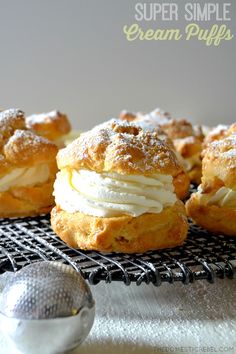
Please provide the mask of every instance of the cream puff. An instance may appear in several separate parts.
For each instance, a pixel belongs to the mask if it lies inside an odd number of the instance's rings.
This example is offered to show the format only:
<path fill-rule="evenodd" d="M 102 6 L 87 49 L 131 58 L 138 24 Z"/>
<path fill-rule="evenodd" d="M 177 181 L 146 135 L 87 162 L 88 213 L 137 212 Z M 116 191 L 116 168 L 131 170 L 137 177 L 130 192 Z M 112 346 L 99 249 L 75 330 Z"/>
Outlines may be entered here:
<path fill-rule="evenodd" d="M 26 124 L 27 128 L 31 130 L 37 134 L 44 137 L 53 142 L 60 148 L 65 146 L 65 142 L 67 135 L 71 130 L 71 126 L 68 118 L 66 114 L 60 112 L 55 110 L 47 113 L 36 114 L 26 117 Z"/>
<path fill-rule="evenodd" d="M 203 160 L 203 171 L 202 182 L 197 192 L 192 194 L 190 199 L 186 204 L 186 209 L 188 214 L 195 222 L 211 232 L 220 233 L 232 236 L 236 236 L 236 134 L 234 133 L 227 137 L 209 144 L 205 150 Z"/>
<path fill-rule="evenodd" d="M 24 113 L 17 109 L 11 109 L 0 112 L 0 217 L 5 217 L 28 216 L 49 212 L 53 206 L 54 200 L 52 193 L 55 176 L 57 171 L 56 160 L 56 155 L 58 150 L 55 144 L 44 138 L 38 136 L 32 132 L 26 129 Z"/>
<path fill-rule="evenodd" d="M 137 123 L 142 121 L 149 122 L 154 126 L 159 125 L 172 141 L 176 150 L 182 158 L 183 163 L 191 182 L 199 185 L 201 178 L 201 161 L 202 141 L 203 139 L 202 132 L 200 132 L 199 128 L 194 127 L 188 120 L 184 119 L 175 119 L 171 117 L 170 113 L 164 111 L 158 108 L 147 114 L 143 114 L 139 113 L 136 114 L 121 112 L 120 117 L 121 119 L 125 120 L 128 115 L 130 122 L 133 115 L 132 123 L 133 122 Z"/>
<path fill-rule="evenodd" d="M 155 132 L 143 131 L 141 128 L 128 123 L 113 120 L 80 135 L 81 136 L 57 154 L 57 161 L 60 171 L 57 175 L 54 187 L 54 193 L 56 204 L 51 213 L 51 222 L 53 230 L 58 234 L 60 238 L 73 247 L 108 252 L 124 252 L 131 253 L 176 246 L 182 244 L 186 238 L 188 226 L 183 203 L 176 196 L 174 192 L 173 177 L 178 174 L 181 168 L 174 154 L 165 143 L 159 140 Z"/>

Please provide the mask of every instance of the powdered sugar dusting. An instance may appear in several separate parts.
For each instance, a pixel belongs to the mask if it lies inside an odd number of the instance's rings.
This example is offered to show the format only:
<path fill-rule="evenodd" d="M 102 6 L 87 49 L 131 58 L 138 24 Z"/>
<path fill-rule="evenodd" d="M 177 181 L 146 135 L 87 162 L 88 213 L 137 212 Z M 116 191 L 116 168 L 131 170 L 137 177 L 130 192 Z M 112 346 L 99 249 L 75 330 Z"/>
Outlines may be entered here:
<path fill-rule="evenodd" d="M 30 116 L 26 117 L 26 122 L 28 126 L 31 126 L 35 124 L 39 124 L 44 123 L 46 119 L 55 120 L 57 119 L 59 114 L 60 114 L 59 111 L 55 110 L 52 111 L 47 113 L 34 114 Z"/>
<path fill-rule="evenodd" d="M 211 130 L 209 134 L 211 135 L 218 134 L 228 129 L 228 125 L 218 124 L 220 125 L 218 125 Z"/>
<path fill-rule="evenodd" d="M 73 165 L 73 163 L 81 166 L 89 164 L 89 168 L 97 170 L 96 168 L 104 170 L 112 170 L 120 172 L 127 169 L 133 173 L 154 173 L 158 170 L 161 173 L 166 173 L 165 169 L 173 172 L 173 169 L 179 168 L 179 165 L 174 154 L 165 143 L 160 140 L 156 132 L 144 131 L 135 124 L 118 120 L 119 119 L 113 119 L 101 124 L 90 131 L 84 133 L 75 141 L 59 153 L 59 165 L 63 166 L 65 160 Z"/>
<path fill-rule="evenodd" d="M 232 168 L 236 168 L 236 133 L 232 133 L 231 135 L 225 138 L 215 141 L 208 145 L 208 147 L 206 151 L 206 155 L 209 151 L 211 154 L 211 152 L 217 157 L 222 159 L 226 159 L 225 164 L 226 167 L 232 169 Z"/>
<path fill-rule="evenodd" d="M 9 109 L 0 112 L 0 124 L 2 125 L 8 121 L 8 120 L 13 119 L 19 117 L 24 117 L 24 112 L 19 109 Z"/>
<path fill-rule="evenodd" d="M 146 119 L 150 121 L 156 122 L 156 124 L 163 125 L 168 124 L 171 119 L 171 114 L 159 108 L 157 108 L 155 109 L 149 113 L 144 115 L 139 115 L 139 117 L 146 120 Z"/>
<path fill-rule="evenodd" d="M 232 133 L 231 135 L 221 140 L 216 141 L 212 142 L 211 146 L 216 147 L 222 147 L 222 149 L 226 149 L 228 148 L 232 149 L 236 149 L 236 133 Z"/>
<path fill-rule="evenodd" d="M 229 127 L 226 125 L 219 124 L 210 131 L 206 137 L 205 142 L 206 143 L 208 143 L 218 139 L 224 136 L 225 133 Z"/>
<path fill-rule="evenodd" d="M 52 145 L 52 142 L 51 142 L 47 139 L 40 136 L 35 135 L 33 132 L 26 130 L 16 130 L 13 135 L 9 138 L 8 143 L 9 144 L 13 144 L 17 141 L 21 140 L 25 142 L 29 141 L 29 142 L 34 144 L 35 145 L 43 145 L 41 144 L 48 145 Z"/>
<path fill-rule="evenodd" d="M 0 130 L 4 136 L 10 129 L 13 129 L 16 125 L 16 128 L 20 126 L 24 127 L 24 121 L 25 117 L 24 116 L 24 112 L 18 109 L 10 109 L 0 112 Z"/>
<path fill-rule="evenodd" d="M 224 153 L 224 156 L 226 156 L 230 158 L 236 158 L 236 149 L 232 150 L 230 150 Z"/>

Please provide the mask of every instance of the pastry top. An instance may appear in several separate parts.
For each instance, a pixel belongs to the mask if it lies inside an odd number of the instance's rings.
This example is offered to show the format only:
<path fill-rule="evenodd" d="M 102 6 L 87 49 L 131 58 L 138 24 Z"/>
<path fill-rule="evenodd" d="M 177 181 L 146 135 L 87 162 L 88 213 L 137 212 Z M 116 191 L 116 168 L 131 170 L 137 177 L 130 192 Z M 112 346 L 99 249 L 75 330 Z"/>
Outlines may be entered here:
<path fill-rule="evenodd" d="M 236 135 L 235 133 L 223 139 L 215 141 L 208 145 L 204 152 L 204 157 L 202 162 L 203 166 L 203 176 L 202 180 L 203 190 L 206 190 L 210 185 L 210 188 L 214 188 L 215 185 L 221 186 L 225 186 L 229 188 L 236 189 Z"/>
<path fill-rule="evenodd" d="M 15 130 L 13 134 L 5 145 L 3 150 L 5 154 L 6 159 L 12 163 L 20 167 L 29 167 L 35 164 L 41 163 L 45 163 L 51 161 L 56 156 L 57 150 L 56 146 L 48 140 L 42 137 L 35 135 L 33 132 L 25 130 Z"/>
<path fill-rule="evenodd" d="M 26 124 L 27 128 L 33 131 L 37 134 L 42 136 L 50 140 L 55 140 L 70 132 L 71 128 L 67 115 L 57 110 L 46 113 L 36 114 L 26 117 Z"/>
<path fill-rule="evenodd" d="M 163 136 L 167 136 L 167 135 L 161 127 L 161 126 L 157 124 L 153 124 L 152 120 L 147 117 L 142 117 L 144 118 L 138 117 L 136 119 L 132 121 L 132 123 L 139 127 L 140 127 L 145 131 L 155 131 L 158 135 Z"/>
<path fill-rule="evenodd" d="M 236 133 L 236 123 L 233 123 L 233 124 L 229 126 L 220 124 L 212 129 L 206 137 L 205 136 L 203 147 L 204 149 L 207 148 L 208 144 L 212 143 L 214 141 L 223 139 L 231 135 L 232 134 Z M 204 157 L 205 150 L 203 150 L 202 154 Z"/>
<path fill-rule="evenodd" d="M 174 145 L 172 141 L 164 131 L 161 127 L 161 126 L 157 124 L 153 124 L 153 121 L 147 116 L 143 117 L 137 117 L 137 119 L 133 120 L 133 124 L 141 128 L 145 131 L 155 132 L 158 136 L 158 138 L 168 145 L 170 149 L 175 150 L 175 149 Z"/>
<path fill-rule="evenodd" d="M 171 139 L 180 139 L 185 138 L 191 136 L 195 136 L 195 132 L 193 127 L 191 123 L 187 120 L 185 119 L 177 119 L 179 120 L 172 118 L 168 123 L 161 127 L 163 128 L 163 129 Z"/>
<path fill-rule="evenodd" d="M 137 174 L 149 176 L 157 173 L 166 174 L 174 176 L 181 170 L 180 166 L 173 151 L 163 142 L 158 138 L 158 134 L 154 132 L 145 131 L 141 128 L 131 123 L 113 119 L 83 134 L 77 139 L 65 148 L 59 151 L 57 159 L 59 169 L 65 168 L 86 169 L 98 172 L 116 172 L 122 174 Z"/>
<path fill-rule="evenodd" d="M 178 158 L 190 175 L 190 179 L 195 183 L 199 183 L 201 172 L 201 161 L 200 157 L 202 149 L 202 143 L 204 135 L 203 132 L 202 127 L 198 126 L 194 126 L 186 119 L 173 119 L 170 114 L 160 109 L 156 109 L 146 115 L 137 113 L 132 122 L 141 126 L 145 126 L 152 127 L 152 130 L 162 130 L 169 139 L 163 138 L 164 142 L 173 150 L 177 152 Z M 122 119 L 126 119 L 127 114 L 123 113 Z M 129 119 L 132 114 L 128 114 Z"/>
<path fill-rule="evenodd" d="M 145 114 L 138 113 L 136 114 L 125 111 L 121 111 L 120 118 L 123 120 L 134 121 L 132 122 L 139 123 L 144 122 L 151 125 L 155 128 L 159 126 L 172 140 L 179 139 L 191 136 L 195 136 L 202 140 L 202 133 L 199 127 L 194 129 L 192 125 L 188 120 L 184 119 L 175 119 L 171 117 L 170 113 L 167 112 L 159 108 L 157 108 L 149 113 Z"/>
<path fill-rule="evenodd" d="M 25 119 L 24 114 L 21 110 L 17 109 L 7 109 L 9 110 L 1 111 L 0 114 L 0 150 L 4 144 L 14 132 L 17 129 L 25 129 Z"/>
<path fill-rule="evenodd" d="M 198 137 L 194 136 L 187 136 L 187 137 L 179 139 L 175 139 L 174 142 L 175 149 L 180 153 L 183 158 L 189 158 L 194 155 L 199 154 L 199 156 L 202 150 L 202 143 L 200 139 Z"/>
<path fill-rule="evenodd" d="M 119 118 L 122 120 L 128 121 L 132 121 L 136 119 L 137 115 L 137 114 L 134 113 L 126 110 L 122 110 L 120 113 Z"/>
<path fill-rule="evenodd" d="M 212 129 L 210 131 L 206 136 L 204 140 L 204 146 L 208 146 L 206 145 L 216 140 L 218 140 L 224 138 L 225 134 L 229 127 L 226 125 L 218 124 L 220 125 L 218 125 Z"/>
<path fill-rule="evenodd" d="M 157 126 L 164 127 L 164 126 L 169 124 L 169 123 L 172 119 L 170 113 L 167 112 L 159 108 L 157 108 L 152 111 L 151 112 L 146 114 L 138 112 L 139 113 L 134 113 L 123 110 L 120 114 L 120 119 L 129 121 L 138 122 L 144 121 L 147 122 L 155 128 Z"/>
<path fill-rule="evenodd" d="M 29 167 L 54 160 L 58 150 L 55 144 L 44 138 L 38 136 L 32 132 L 26 129 L 24 113 L 22 111 L 15 109 L 11 109 L 0 112 L 0 176 L 6 174 L 19 167 Z"/>
<path fill-rule="evenodd" d="M 236 123 L 234 123 L 226 130 L 225 135 L 225 136 L 229 136 L 234 133 L 236 133 Z"/>
<path fill-rule="evenodd" d="M 158 125 L 162 127 L 162 128 L 169 124 L 169 123 L 172 119 L 170 113 L 163 110 L 159 108 L 157 108 L 152 111 L 146 114 L 142 114 L 138 113 L 137 116 L 136 120 L 144 120 L 142 119 L 148 120 L 154 125 Z"/>

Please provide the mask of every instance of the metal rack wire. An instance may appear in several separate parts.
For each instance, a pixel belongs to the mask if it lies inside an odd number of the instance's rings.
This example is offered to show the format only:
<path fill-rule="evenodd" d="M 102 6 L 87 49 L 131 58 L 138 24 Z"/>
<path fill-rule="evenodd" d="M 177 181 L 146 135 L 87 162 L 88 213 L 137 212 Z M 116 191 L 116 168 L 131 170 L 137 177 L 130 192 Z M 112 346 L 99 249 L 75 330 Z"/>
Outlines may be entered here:
<path fill-rule="evenodd" d="M 189 235 L 183 246 L 172 249 L 168 249 L 157 251 L 152 251 L 142 254 L 126 254 L 112 253 L 106 254 L 93 251 L 84 251 L 71 248 L 58 238 L 51 229 L 48 215 L 44 216 L 12 219 L 0 219 L 0 272 L 15 271 L 30 263 L 45 260 L 61 261 L 71 265 L 86 279 L 92 284 L 96 284 L 101 281 L 109 283 L 113 281 L 122 281 L 127 285 L 134 281 L 138 286 L 142 283 L 152 283 L 158 287 L 164 282 L 174 283 L 179 280 L 185 284 L 191 283 L 197 280 L 206 279 L 212 284 L 216 278 L 233 278 L 236 273 L 236 238 L 232 238 L 221 235 L 213 235 L 197 226 L 190 223 Z"/>

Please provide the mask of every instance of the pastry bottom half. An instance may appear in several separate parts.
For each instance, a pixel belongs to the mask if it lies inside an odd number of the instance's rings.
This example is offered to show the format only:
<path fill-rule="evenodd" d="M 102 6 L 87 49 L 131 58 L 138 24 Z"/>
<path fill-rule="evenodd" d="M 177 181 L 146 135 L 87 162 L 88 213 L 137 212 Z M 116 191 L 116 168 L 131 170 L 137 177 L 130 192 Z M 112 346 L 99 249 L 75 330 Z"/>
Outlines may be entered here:
<path fill-rule="evenodd" d="M 53 185 L 54 181 L 52 180 L 49 182 L 45 183 L 31 187 L 15 187 L 8 190 L 4 192 L 0 192 L 0 218 L 15 217 L 32 216 L 47 213 L 51 210 L 54 204 L 54 199 L 52 195 L 53 189 Z"/>
<path fill-rule="evenodd" d="M 190 196 L 192 197 L 186 202 L 186 209 L 187 213 L 197 224 L 201 226 L 207 230 L 216 233 L 221 233 L 225 235 L 232 236 L 236 236 L 236 209 L 224 207 L 220 207 L 216 205 L 209 205 L 200 203 L 199 197 L 196 192 Z"/>
<path fill-rule="evenodd" d="M 51 222 L 53 230 L 58 234 L 61 239 L 74 248 L 79 248 L 87 250 L 96 250 L 106 252 L 140 253 L 145 251 L 177 246 L 182 244 L 187 236 L 188 224 L 183 203 L 179 201 L 171 207 L 166 208 L 160 214 L 148 213 L 144 214 L 138 217 L 134 217 L 125 215 L 118 217 L 105 218 L 86 215 L 79 212 L 73 213 L 69 213 L 63 210 L 58 207 L 54 207 L 51 213 Z"/>

